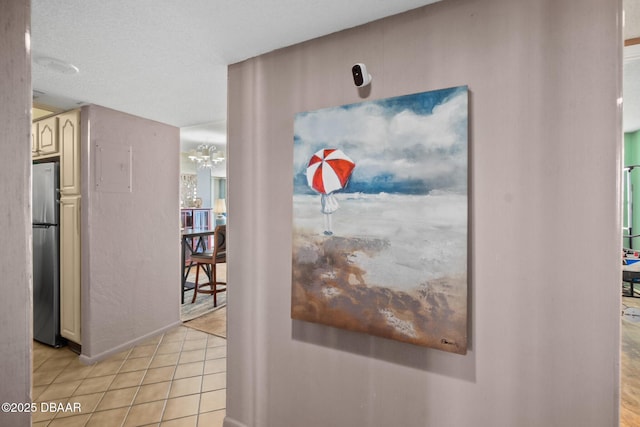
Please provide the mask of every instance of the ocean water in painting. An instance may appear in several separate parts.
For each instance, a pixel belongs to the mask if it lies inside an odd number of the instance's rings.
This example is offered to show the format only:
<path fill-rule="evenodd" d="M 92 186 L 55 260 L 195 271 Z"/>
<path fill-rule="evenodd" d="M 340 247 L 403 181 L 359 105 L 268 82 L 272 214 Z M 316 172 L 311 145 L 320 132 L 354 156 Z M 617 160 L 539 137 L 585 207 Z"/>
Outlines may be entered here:
<path fill-rule="evenodd" d="M 463 354 L 467 346 L 467 101 L 467 87 L 459 87 L 302 113 L 295 117 L 294 162 L 292 309 L 292 318 L 348 329 Z M 307 172 L 311 157 L 320 150 L 340 150 L 356 164 L 345 185 L 331 194 L 337 204 L 330 214 L 321 205 L 322 195 L 309 185 L 312 178 Z"/>

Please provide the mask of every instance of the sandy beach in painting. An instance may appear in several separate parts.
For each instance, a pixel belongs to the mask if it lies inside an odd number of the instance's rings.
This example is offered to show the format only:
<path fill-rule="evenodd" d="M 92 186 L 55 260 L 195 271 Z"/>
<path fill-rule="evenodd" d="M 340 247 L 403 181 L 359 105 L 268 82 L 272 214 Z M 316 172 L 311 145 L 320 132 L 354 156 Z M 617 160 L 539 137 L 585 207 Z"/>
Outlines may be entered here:
<path fill-rule="evenodd" d="M 323 215 L 320 211 L 319 195 L 294 195 L 294 207 L 292 318 L 314 322 L 462 354 L 466 353 L 467 329 L 467 280 L 466 275 L 467 241 L 466 229 L 467 215 L 466 195 L 437 193 L 428 195 L 337 194 L 341 208 L 333 214 L 334 236 L 323 235 Z"/>

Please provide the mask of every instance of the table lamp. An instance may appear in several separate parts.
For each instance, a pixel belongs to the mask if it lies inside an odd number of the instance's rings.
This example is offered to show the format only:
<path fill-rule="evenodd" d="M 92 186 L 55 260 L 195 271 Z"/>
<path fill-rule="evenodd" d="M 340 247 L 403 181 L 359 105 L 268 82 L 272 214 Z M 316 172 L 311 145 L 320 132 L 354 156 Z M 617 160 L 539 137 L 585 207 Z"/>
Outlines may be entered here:
<path fill-rule="evenodd" d="M 226 212 L 226 204 L 225 199 L 216 199 L 214 204 L 214 208 L 213 211 L 216 215 L 216 225 L 221 225 L 225 224 L 225 218 L 223 214 L 227 213 Z"/>

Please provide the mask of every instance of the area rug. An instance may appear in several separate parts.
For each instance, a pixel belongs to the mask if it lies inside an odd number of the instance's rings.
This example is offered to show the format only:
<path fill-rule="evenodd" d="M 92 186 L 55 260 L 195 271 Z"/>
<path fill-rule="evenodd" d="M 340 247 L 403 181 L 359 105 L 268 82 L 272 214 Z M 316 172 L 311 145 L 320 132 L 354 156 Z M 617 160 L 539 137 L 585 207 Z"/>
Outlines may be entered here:
<path fill-rule="evenodd" d="M 184 326 L 199 330 L 210 334 L 226 338 L 226 315 L 227 313 L 226 306 L 224 306 L 190 321 L 184 323 Z"/>
<path fill-rule="evenodd" d="M 213 296 L 205 294 L 198 294 L 196 300 L 192 305 L 191 301 L 193 296 L 193 290 L 185 291 L 185 303 L 181 305 L 181 321 L 186 322 L 192 320 L 211 312 L 218 310 L 226 305 L 226 293 L 217 293 L 217 307 L 214 307 L 213 302 Z"/>

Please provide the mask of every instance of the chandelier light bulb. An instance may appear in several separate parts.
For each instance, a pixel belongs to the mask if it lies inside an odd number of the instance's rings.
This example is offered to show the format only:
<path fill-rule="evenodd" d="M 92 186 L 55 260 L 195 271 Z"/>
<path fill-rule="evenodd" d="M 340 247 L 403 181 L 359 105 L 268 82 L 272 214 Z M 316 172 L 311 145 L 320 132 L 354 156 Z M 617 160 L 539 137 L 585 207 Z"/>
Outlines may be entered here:
<path fill-rule="evenodd" d="M 211 168 L 215 165 L 223 161 L 224 157 L 223 153 L 219 152 L 215 146 L 206 144 L 199 144 L 196 149 L 189 152 L 188 157 L 192 162 L 196 163 L 198 168 Z"/>

